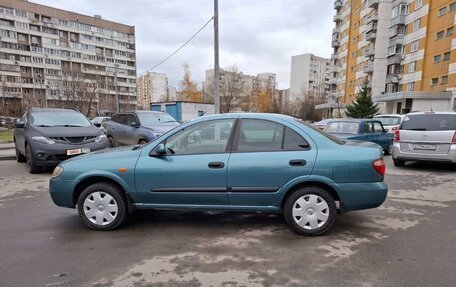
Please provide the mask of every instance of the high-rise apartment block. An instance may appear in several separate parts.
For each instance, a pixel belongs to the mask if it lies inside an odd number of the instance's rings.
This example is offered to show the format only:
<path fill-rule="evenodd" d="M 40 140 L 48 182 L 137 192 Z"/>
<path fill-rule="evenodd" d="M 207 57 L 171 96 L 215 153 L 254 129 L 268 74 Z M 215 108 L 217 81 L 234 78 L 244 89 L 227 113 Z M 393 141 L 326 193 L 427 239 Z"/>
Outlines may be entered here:
<path fill-rule="evenodd" d="M 138 78 L 138 108 L 142 110 L 150 110 L 150 102 L 163 102 L 173 100 L 169 95 L 168 90 L 168 79 L 166 73 L 148 72 Z"/>
<path fill-rule="evenodd" d="M 299 100 L 303 100 L 306 96 L 310 95 L 321 99 L 325 99 L 327 95 L 329 79 L 329 59 L 316 56 L 312 54 L 305 54 L 301 55 L 292 56 L 291 61 L 290 93 L 289 98 L 290 103 L 293 103 Z"/>
<path fill-rule="evenodd" d="M 336 26 L 333 31 L 332 45 L 335 51 L 331 57 L 329 102 L 316 108 L 323 110 L 325 117 L 337 116 L 334 112 L 343 108 L 354 100 L 364 82 L 372 89 L 373 100 L 381 104 L 382 112 L 391 113 L 404 113 L 415 110 L 451 110 L 456 108 L 454 103 L 456 82 L 456 43 L 454 31 L 456 22 L 455 14 L 456 8 L 455 0 L 335 0 L 334 5 L 336 12 L 334 19 Z"/>
<path fill-rule="evenodd" d="M 0 0 L 0 95 L 2 99 L 2 111 L 15 113 L 27 107 L 66 107 L 80 109 L 91 115 L 115 112 L 118 108 L 122 110 L 136 107 L 136 78 L 135 33 L 134 27 L 104 20 L 99 16 L 92 17 L 37 4 L 22 0 Z"/>

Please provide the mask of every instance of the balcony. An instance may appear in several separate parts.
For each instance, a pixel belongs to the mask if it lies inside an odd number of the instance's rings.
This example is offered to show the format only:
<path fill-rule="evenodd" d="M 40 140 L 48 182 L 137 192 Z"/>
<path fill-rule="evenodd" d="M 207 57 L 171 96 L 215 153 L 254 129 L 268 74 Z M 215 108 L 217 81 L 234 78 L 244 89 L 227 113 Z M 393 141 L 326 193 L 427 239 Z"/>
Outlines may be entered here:
<path fill-rule="evenodd" d="M 378 0 L 367 0 L 366 5 L 367 7 L 372 8 L 377 8 L 379 4 L 380 1 Z"/>
<path fill-rule="evenodd" d="M 390 39 L 390 46 L 391 46 L 395 45 L 400 44 L 402 45 L 404 41 L 404 35 L 398 35 Z"/>
<path fill-rule="evenodd" d="M 331 54 L 330 60 L 333 61 L 338 59 L 338 55 L 336 54 Z"/>
<path fill-rule="evenodd" d="M 401 63 L 402 59 L 403 56 L 400 54 L 394 54 L 393 56 L 389 56 L 387 59 L 387 65 L 399 64 Z"/>
<path fill-rule="evenodd" d="M 370 61 L 368 65 L 364 67 L 363 71 L 368 74 L 371 73 L 373 73 L 374 69 L 374 65 L 373 62 Z"/>
<path fill-rule="evenodd" d="M 406 15 L 399 15 L 397 16 L 393 18 L 392 17 L 391 23 L 391 27 L 392 27 L 396 25 L 404 25 L 405 23 L 405 19 Z"/>
<path fill-rule="evenodd" d="M 364 54 L 366 58 L 367 57 L 370 57 L 375 55 L 375 47 L 370 47 L 370 48 L 366 50 Z"/>
<path fill-rule="evenodd" d="M 377 37 L 376 32 L 377 31 L 372 31 L 368 33 L 366 33 L 366 41 L 375 41 L 376 37 Z"/>
<path fill-rule="evenodd" d="M 340 33 L 340 26 L 335 26 L 337 27 L 333 28 L 333 35 L 339 35 Z M 337 37 L 335 36 L 334 36 L 332 37 Z"/>
<path fill-rule="evenodd" d="M 341 21 L 342 19 L 342 18 L 341 14 L 338 13 L 334 15 L 333 20 L 333 21 L 337 23 Z"/>
<path fill-rule="evenodd" d="M 400 77 L 400 75 L 396 74 L 390 74 L 386 75 L 386 84 L 395 84 L 399 83 Z"/>
<path fill-rule="evenodd" d="M 336 85 L 337 83 L 337 78 L 333 77 L 331 77 L 328 82 L 329 85 Z"/>
<path fill-rule="evenodd" d="M 377 21 L 373 20 L 369 22 L 366 25 L 366 27 L 365 32 L 367 33 L 372 31 L 376 31 L 377 29 Z"/>
<path fill-rule="evenodd" d="M 333 39 L 332 42 L 332 47 L 335 48 L 339 47 L 340 45 L 340 39 Z"/>
<path fill-rule="evenodd" d="M 342 1 L 340 0 L 336 0 L 334 3 L 334 9 L 339 10 L 341 7 L 342 9 Z"/>

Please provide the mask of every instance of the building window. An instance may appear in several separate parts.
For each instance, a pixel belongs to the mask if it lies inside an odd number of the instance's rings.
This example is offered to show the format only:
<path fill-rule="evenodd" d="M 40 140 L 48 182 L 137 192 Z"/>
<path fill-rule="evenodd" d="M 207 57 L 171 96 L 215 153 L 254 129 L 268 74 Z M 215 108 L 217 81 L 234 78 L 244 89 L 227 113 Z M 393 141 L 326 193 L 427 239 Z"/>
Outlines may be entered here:
<path fill-rule="evenodd" d="M 445 31 L 439 31 L 436 35 L 436 40 L 439 40 L 443 38 L 445 33 L 443 32 Z"/>
<path fill-rule="evenodd" d="M 456 11 L 456 2 L 452 2 L 454 3 L 450 4 L 450 11 Z"/>
<path fill-rule="evenodd" d="M 441 62 L 441 55 L 439 54 L 440 55 L 435 55 L 434 58 L 434 63 L 438 63 Z"/>
<path fill-rule="evenodd" d="M 431 81 L 431 85 L 437 85 L 438 83 L 438 78 L 432 78 Z"/>
<path fill-rule="evenodd" d="M 416 71 L 416 61 L 409 63 L 409 73 L 412 73 Z"/>
<path fill-rule="evenodd" d="M 439 9 L 438 14 L 439 17 L 445 15 L 447 11 L 447 7 L 442 7 L 444 8 Z"/>
<path fill-rule="evenodd" d="M 410 51 L 413 52 L 414 52 L 418 51 L 419 45 L 419 40 L 416 40 L 411 43 L 411 47 Z"/>
<path fill-rule="evenodd" d="M 441 80 L 441 84 L 447 84 L 448 82 L 448 76 L 442 76 Z"/>
<path fill-rule="evenodd" d="M 420 28 L 420 22 L 421 18 L 417 19 L 413 22 L 413 32 L 415 32 L 419 30 Z"/>
<path fill-rule="evenodd" d="M 396 6 L 392 9 L 392 18 L 393 18 L 400 15 L 408 15 L 409 13 L 409 5 L 402 3 Z"/>
<path fill-rule="evenodd" d="M 451 27 L 447 29 L 447 36 L 449 36 L 453 35 L 453 27 Z"/>
<path fill-rule="evenodd" d="M 411 82 L 407 84 L 407 90 L 410 91 L 414 91 L 414 88 L 415 82 Z"/>
<path fill-rule="evenodd" d="M 451 52 L 446 52 L 445 54 L 444 52 L 443 61 L 446 61 L 450 60 L 451 56 Z"/>
<path fill-rule="evenodd" d="M 416 10 L 422 7 L 423 3 L 423 0 L 416 0 L 415 3 L 415 10 Z"/>

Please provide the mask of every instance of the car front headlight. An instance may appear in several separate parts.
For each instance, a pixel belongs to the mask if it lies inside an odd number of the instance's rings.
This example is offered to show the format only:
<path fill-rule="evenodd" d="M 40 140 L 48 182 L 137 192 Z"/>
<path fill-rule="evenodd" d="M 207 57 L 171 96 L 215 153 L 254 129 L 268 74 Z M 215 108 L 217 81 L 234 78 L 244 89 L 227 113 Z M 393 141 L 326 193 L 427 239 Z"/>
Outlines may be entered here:
<path fill-rule="evenodd" d="M 33 140 L 37 142 L 48 144 L 54 144 L 55 142 L 55 141 L 42 136 L 36 136 L 32 137 L 32 141 Z"/>
<path fill-rule="evenodd" d="M 107 139 L 106 135 L 99 135 L 95 140 L 96 143 L 99 143 L 105 141 Z"/>
<path fill-rule="evenodd" d="M 59 176 L 63 173 L 63 168 L 60 166 L 56 166 L 52 174 L 52 177 L 55 178 Z"/>

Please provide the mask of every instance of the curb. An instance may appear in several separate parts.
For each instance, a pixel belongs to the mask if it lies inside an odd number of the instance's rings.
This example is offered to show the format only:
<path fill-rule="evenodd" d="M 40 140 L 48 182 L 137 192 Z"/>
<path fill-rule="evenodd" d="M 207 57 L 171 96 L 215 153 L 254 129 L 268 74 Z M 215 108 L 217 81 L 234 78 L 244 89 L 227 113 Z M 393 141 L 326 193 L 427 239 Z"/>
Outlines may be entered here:
<path fill-rule="evenodd" d="M 0 156 L 0 161 L 12 160 L 16 160 L 16 157 L 14 156 Z"/>
<path fill-rule="evenodd" d="M 0 143 L 0 150 L 13 150 L 16 148 L 14 146 L 10 147 L 2 147 Z"/>

